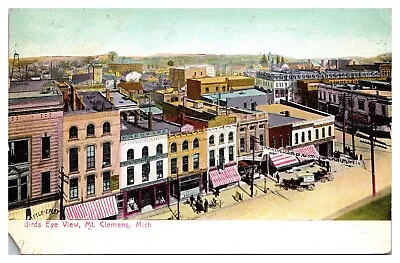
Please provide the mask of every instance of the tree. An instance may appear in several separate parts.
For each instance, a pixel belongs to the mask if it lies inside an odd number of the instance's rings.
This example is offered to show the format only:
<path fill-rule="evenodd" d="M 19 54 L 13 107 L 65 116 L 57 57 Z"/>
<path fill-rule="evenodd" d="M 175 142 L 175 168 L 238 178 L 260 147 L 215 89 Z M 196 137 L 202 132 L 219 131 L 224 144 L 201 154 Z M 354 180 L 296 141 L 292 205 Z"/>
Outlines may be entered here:
<path fill-rule="evenodd" d="M 268 60 L 265 54 L 264 53 L 260 62 L 262 64 L 267 64 L 268 62 Z"/>
<path fill-rule="evenodd" d="M 279 64 L 280 63 L 280 59 L 278 54 L 276 57 L 276 63 Z"/>
<path fill-rule="evenodd" d="M 173 60 L 169 60 L 167 63 L 168 66 L 173 66 L 174 64 Z"/>
<path fill-rule="evenodd" d="M 108 58 L 112 61 L 114 61 L 114 59 L 119 55 L 114 51 L 110 51 L 108 54 Z"/>
<path fill-rule="evenodd" d="M 285 63 L 284 58 L 282 55 L 281 59 L 281 63 L 284 64 Z"/>

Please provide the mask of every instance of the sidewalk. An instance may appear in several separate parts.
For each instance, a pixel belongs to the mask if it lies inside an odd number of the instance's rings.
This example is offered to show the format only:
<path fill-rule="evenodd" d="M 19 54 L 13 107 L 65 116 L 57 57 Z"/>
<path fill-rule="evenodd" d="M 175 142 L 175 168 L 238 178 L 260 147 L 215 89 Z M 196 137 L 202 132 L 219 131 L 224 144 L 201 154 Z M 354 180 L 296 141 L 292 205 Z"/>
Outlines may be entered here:
<path fill-rule="evenodd" d="M 208 213 L 229 207 L 238 203 L 243 202 L 252 199 L 250 196 L 250 185 L 240 181 L 239 186 L 237 184 L 233 187 L 226 189 L 221 189 L 219 196 L 215 198 L 221 202 L 221 207 L 212 208 L 208 207 Z M 177 215 L 177 202 L 167 207 L 151 211 L 152 212 L 136 215 L 126 218 L 128 220 L 166 220 L 171 219 L 176 220 L 173 214 Z M 190 205 L 184 202 L 186 200 L 181 200 L 180 205 L 180 220 L 191 220 L 195 219 L 204 215 L 204 211 L 197 214 Z M 264 190 L 264 178 L 254 180 L 253 199 L 265 195 Z M 268 196 L 270 190 L 275 191 L 277 187 L 276 181 L 270 178 L 266 178 L 265 183 Z M 202 196 L 203 202 L 206 198 L 209 202 L 214 196 L 211 192 L 207 194 Z M 241 193 L 243 197 L 243 201 L 236 201 L 235 196 L 236 192 Z"/>

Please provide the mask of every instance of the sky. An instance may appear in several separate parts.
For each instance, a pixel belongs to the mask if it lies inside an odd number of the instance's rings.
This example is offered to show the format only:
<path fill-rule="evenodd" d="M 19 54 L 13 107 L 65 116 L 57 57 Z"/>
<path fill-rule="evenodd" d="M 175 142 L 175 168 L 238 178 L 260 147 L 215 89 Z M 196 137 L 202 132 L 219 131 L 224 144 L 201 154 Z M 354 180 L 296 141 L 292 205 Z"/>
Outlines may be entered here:
<path fill-rule="evenodd" d="M 391 9 L 262 9 L 257 9 L 10 9 L 9 14 L 9 53 L 11 57 L 15 50 L 23 57 L 42 56 L 84 56 L 104 54 L 114 50 L 121 56 L 146 56 L 162 53 L 187 54 L 261 54 L 269 52 L 295 58 L 313 58 L 359 56 L 369 57 L 392 51 L 392 20 Z"/>

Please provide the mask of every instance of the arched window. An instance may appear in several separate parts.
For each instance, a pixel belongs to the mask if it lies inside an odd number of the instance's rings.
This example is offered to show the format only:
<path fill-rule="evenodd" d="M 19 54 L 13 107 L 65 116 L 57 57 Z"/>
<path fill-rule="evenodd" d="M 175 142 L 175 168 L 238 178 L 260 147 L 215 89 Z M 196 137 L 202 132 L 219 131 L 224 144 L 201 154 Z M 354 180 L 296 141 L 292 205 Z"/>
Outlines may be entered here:
<path fill-rule="evenodd" d="M 129 149 L 127 152 L 127 160 L 133 160 L 134 158 L 134 150 L 133 149 Z"/>
<path fill-rule="evenodd" d="M 142 149 L 142 158 L 147 157 L 148 157 L 148 147 L 146 146 L 145 145 Z"/>
<path fill-rule="evenodd" d="M 107 134 L 110 133 L 110 123 L 109 122 L 105 122 L 103 125 L 103 134 Z"/>
<path fill-rule="evenodd" d="M 196 137 L 193 141 L 193 148 L 198 148 L 199 146 L 199 141 Z"/>
<path fill-rule="evenodd" d="M 173 153 L 177 152 L 177 146 L 175 142 L 171 144 L 170 148 L 170 152 Z"/>
<path fill-rule="evenodd" d="M 317 128 L 315 131 L 315 138 L 318 139 L 319 139 L 319 131 Z"/>
<path fill-rule="evenodd" d="M 78 130 L 76 126 L 72 126 L 69 130 L 69 139 L 73 139 L 78 138 Z"/>
<path fill-rule="evenodd" d="M 325 138 L 325 127 L 323 127 L 322 130 L 322 138 Z"/>
<path fill-rule="evenodd" d="M 212 134 L 209 138 L 209 143 L 210 145 L 214 145 L 214 137 Z"/>
<path fill-rule="evenodd" d="M 186 139 L 184 142 L 183 140 L 182 146 L 182 150 L 188 150 L 188 142 Z"/>
<path fill-rule="evenodd" d="M 332 136 L 332 128 L 330 125 L 328 128 L 328 136 Z"/>
<path fill-rule="evenodd" d="M 219 143 L 224 143 L 224 134 L 220 134 L 219 139 Z"/>
<path fill-rule="evenodd" d="M 299 142 L 298 133 L 295 133 L 295 144 L 298 144 Z"/>
<path fill-rule="evenodd" d="M 228 141 L 231 142 L 234 140 L 233 136 L 233 132 L 230 132 L 228 136 Z"/>
<path fill-rule="evenodd" d="M 95 134 L 95 126 L 93 124 L 89 124 L 87 127 L 87 136 L 94 136 Z"/>
<path fill-rule="evenodd" d="M 161 155 L 163 152 L 163 148 L 162 144 L 158 144 L 156 148 L 156 151 L 157 155 Z"/>

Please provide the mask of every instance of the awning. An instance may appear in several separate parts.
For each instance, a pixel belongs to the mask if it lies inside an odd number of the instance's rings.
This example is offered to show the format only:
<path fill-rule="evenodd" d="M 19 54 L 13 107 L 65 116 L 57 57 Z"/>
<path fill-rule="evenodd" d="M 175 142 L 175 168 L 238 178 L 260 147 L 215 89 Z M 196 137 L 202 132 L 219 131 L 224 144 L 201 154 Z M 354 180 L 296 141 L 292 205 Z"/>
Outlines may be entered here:
<path fill-rule="evenodd" d="M 80 204 L 66 207 L 65 210 L 65 216 L 67 220 L 96 220 L 105 218 L 119 214 L 118 213 L 118 209 L 116 200 L 115 196 L 111 196 L 93 201 Z"/>
<path fill-rule="evenodd" d="M 214 187 L 217 187 L 222 185 L 226 185 L 230 183 L 237 182 L 241 180 L 241 178 L 237 171 L 235 166 L 231 166 L 227 167 L 223 170 L 218 169 L 209 172 L 210 178 Z"/>
<path fill-rule="evenodd" d="M 319 157 L 319 154 L 314 145 L 310 145 L 300 148 L 292 150 L 294 151 L 294 152 L 309 156 L 314 157 Z M 302 162 L 306 160 L 308 160 L 308 158 L 297 157 L 299 158 L 300 162 Z"/>
<path fill-rule="evenodd" d="M 270 158 L 272 162 L 277 169 L 294 164 L 297 164 L 298 162 L 297 158 L 295 157 L 296 156 L 279 153 L 278 154 L 272 155 L 270 155 Z"/>

